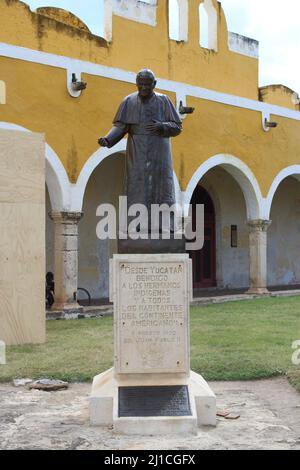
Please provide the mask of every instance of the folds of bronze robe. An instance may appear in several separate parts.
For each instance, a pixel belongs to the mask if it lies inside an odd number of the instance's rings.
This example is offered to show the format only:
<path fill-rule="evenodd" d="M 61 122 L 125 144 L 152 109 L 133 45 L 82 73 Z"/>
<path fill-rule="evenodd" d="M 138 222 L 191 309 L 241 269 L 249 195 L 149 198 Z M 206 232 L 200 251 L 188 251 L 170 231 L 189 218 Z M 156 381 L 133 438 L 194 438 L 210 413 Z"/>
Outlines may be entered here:
<path fill-rule="evenodd" d="M 126 175 L 124 193 L 128 198 L 128 207 L 137 203 L 142 203 L 151 211 L 151 204 L 166 204 L 171 205 L 175 203 L 175 196 L 170 138 L 179 135 L 182 129 L 181 120 L 171 101 L 167 96 L 155 93 L 147 100 L 142 100 L 136 92 L 126 97 L 121 104 L 113 122 L 114 128 L 105 136 L 111 148 L 128 133 L 128 140 L 126 154 Z M 155 120 L 161 122 L 163 128 L 159 135 L 150 133 L 146 130 L 145 125 Z"/>

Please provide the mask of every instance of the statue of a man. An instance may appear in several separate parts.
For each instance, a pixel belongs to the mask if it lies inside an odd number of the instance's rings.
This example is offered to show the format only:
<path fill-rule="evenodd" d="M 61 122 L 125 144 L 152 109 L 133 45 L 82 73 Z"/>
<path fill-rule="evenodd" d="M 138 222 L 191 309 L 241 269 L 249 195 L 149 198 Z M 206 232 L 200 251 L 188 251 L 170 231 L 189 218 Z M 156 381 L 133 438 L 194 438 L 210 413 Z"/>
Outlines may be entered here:
<path fill-rule="evenodd" d="M 128 207 L 137 203 L 144 204 L 150 212 L 152 204 L 167 204 L 171 207 L 175 202 L 175 197 L 170 139 L 180 134 L 182 130 L 181 120 L 175 108 L 170 100 L 166 95 L 155 93 L 156 79 L 152 71 L 144 68 L 137 75 L 136 84 L 139 91 L 128 96 L 123 100 L 113 121 L 113 127 L 107 135 L 99 139 L 99 144 L 104 147 L 112 147 L 128 133 L 128 141 L 126 155 L 126 166 L 125 193 L 128 199 Z"/>

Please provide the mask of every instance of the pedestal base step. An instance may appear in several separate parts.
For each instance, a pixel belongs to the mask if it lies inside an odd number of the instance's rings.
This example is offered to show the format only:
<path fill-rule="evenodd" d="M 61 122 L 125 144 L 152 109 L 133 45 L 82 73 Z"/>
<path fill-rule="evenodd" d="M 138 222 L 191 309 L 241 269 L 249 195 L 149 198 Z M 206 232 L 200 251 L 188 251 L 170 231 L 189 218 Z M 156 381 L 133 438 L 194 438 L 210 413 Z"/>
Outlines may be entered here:
<path fill-rule="evenodd" d="M 185 383 L 176 384 L 176 378 L 172 377 L 169 385 L 166 378 L 156 378 L 152 382 L 145 378 L 145 385 L 141 385 L 142 377 L 134 383 L 132 379 L 128 380 L 128 384 L 124 383 L 123 379 L 120 385 L 114 373 L 114 369 L 110 369 L 94 378 L 90 400 L 90 416 L 91 424 L 95 426 L 105 426 L 112 425 L 115 432 L 122 434 L 148 435 L 171 434 L 196 434 L 199 426 L 207 425 L 216 426 L 216 397 L 202 377 L 193 371 Z"/>

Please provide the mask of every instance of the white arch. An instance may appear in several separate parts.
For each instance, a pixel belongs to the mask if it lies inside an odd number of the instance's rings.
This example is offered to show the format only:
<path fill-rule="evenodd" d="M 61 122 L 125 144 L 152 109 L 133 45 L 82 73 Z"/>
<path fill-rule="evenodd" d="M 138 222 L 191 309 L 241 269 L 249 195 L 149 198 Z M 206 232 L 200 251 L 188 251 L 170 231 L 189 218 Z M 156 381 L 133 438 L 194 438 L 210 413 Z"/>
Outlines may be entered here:
<path fill-rule="evenodd" d="M 268 195 L 266 199 L 265 200 L 265 209 L 266 217 L 269 218 L 270 216 L 272 205 L 273 200 L 276 192 L 279 186 L 283 180 L 290 176 L 294 177 L 300 181 L 300 165 L 293 165 L 288 167 L 287 167 L 278 173 L 278 174 L 273 181 L 273 182 L 268 193 Z"/>
<path fill-rule="evenodd" d="M 184 194 L 181 189 L 176 173 L 173 170 L 174 187 L 175 191 L 175 200 L 178 204 L 182 205 L 184 201 Z"/>
<path fill-rule="evenodd" d="M 53 149 L 46 143 L 45 146 L 46 170 L 46 183 L 48 188 L 51 204 L 52 211 L 64 211 L 70 210 L 70 183 L 65 169 L 61 161 Z M 12 130 L 26 132 L 33 132 L 23 127 L 12 123 L 4 122 L 0 122 L 0 129 Z"/>
<path fill-rule="evenodd" d="M 233 156 L 225 154 L 219 154 L 208 159 L 196 170 L 189 183 L 184 194 L 184 201 L 185 205 L 189 205 L 194 191 L 201 179 L 208 171 L 217 166 L 220 166 L 233 176 L 232 177 L 236 180 L 243 192 L 245 199 L 248 219 L 259 219 L 263 218 L 264 210 L 263 198 L 262 197 L 259 185 L 254 175 L 247 165 L 237 158 Z"/>
<path fill-rule="evenodd" d="M 87 160 L 82 169 L 76 183 L 71 185 L 72 196 L 71 198 L 72 202 L 71 209 L 73 211 L 82 211 L 83 205 L 84 196 L 88 182 L 93 172 L 103 161 L 103 160 L 112 155 L 118 153 L 125 153 L 127 145 L 127 139 L 123 139 L 111 149 L 107 148 L 101 147 Z M 181 203 L 182 199 L 182 194 L 179 182 L 174 171 L 174 181 L 176 202 Z"/>
<path fill-rule="evenodd" d="M 87 160 L 82 169 L 75 185 L 72 185 L 72 211 L 82 211 L 84 195 L 89 180 L 93 172 L 100 163 L 106 158 L 113 154 L 120 153 L 125 153 L 127 144 L 127 139 L 123 139 L 112 148 L 100 147 L 97 151 L 93 153 L 91 157 Z"/>

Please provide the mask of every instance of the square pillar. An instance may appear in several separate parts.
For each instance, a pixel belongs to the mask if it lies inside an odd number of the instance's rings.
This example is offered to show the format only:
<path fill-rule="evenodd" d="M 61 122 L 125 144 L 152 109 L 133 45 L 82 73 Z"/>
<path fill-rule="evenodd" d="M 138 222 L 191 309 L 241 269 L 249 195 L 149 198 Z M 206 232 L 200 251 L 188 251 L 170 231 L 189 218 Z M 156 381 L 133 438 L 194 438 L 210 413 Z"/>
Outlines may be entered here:
<path fill-rule="evenodd" d="M 260 295 L 269 294 L 267 287 L 267 230 L 271 224 L 270 220 L 257 219 L 259 220 L 248 220 L 249 232 L 249 247 L 250 269 L 250 287 L 247 293 L 254 294 L 258 294 Z"/>
<path fill-rule="evenodd" d="M 78 274 L 78 224 L 83 214 L 79 212 L 52 212 L 49 214 L 54 223 L 54 249 L 55 255 L 54 264 L 55 302 L 53 306 L 53 310 L 59 310 L 69 312 L 79 311 L 83 309 L 77 302 Z"/>

